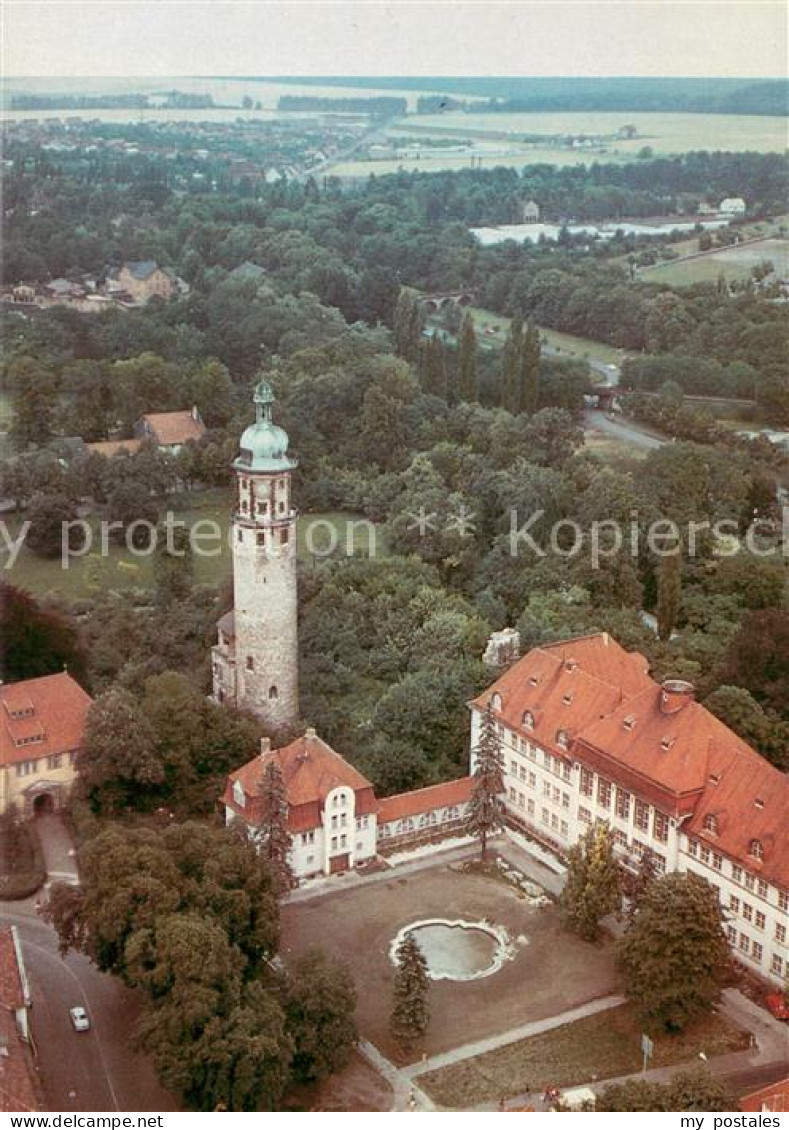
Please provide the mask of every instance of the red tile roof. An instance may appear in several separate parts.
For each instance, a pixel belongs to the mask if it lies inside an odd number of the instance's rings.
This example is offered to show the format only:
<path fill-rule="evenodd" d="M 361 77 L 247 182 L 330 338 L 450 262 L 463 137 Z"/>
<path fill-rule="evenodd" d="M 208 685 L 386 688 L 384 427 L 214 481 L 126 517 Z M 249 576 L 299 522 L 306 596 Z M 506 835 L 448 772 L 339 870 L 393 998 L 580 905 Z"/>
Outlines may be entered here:
<path fill-rule="evenodd" d="M 779 1113 L 789 1111 L 789 1076 L 783 1080 L 766 1086 L 754 1092 L 744 1096 L 739 1101 L 739 1109 L 744 1112 L 759 1112 L 766 1111 Z"/>
<path fill-rule="evenodd" d="M 669 814 L 689 816 L 683 830 L 715 844 L 717 850 L 785 888 L 789 886 L 789 778 L 774 767 L 693 698 L 692 686 L 671 680 L 660 686 L 648 676 L 644 656 L 627 652 L 605 633 L 532 649 L 472 704 L 483 710 L 497 693 L 502 703 L 495 713 L 510 727 L 562 755 L 555 742 L 559 729 L 568 732 L 570 755 L 648 800 Z M 717 835 L 704 831 L 704 817 L 710 813 L 718 818 Z M 758 862 L 750 853 L 752 840 L 760 841 L 764 859 Z M 532 730 L 523 723 L 527 710 L 534 717 Z"/>
<path fill-rule="evenodd" d="M 468 776 L 459 779 L 392 796 L 379 801 L 378 821 L 379 825 L 399 820 L 409 816 L 416 816 L 427 812 L 452 806 L 459 806 L 467 803 L 471 795 L 473 784 L 473 778 Z"/>
<path fill-rule="evenodd" d="M 14 1010 L 22 1008 L 28 1004 L 17 957 L 14 931 L 12 927 L 2 927 L 0 931 L 0 1007 L 9 1010 Z"/>
<path fill-rule="evenodd" d="M 142 421 L 146 428 L 158 443 L 165 446 L 183 444 L 190 440 L 199 440 L 205 433 L 205 425 L 196 410 L 184 410 L 171 412 L 144 414 Z"/>
<path fill-rule="evenodd" d="M 87 711 L 93 700 L 67 672 L 60 673 L 0 686 L 0 766 L 71 751 L 81 748 Z M 17 743 L 40 735 L 41 740 Z"/>
<path fill-rule="evenodd" d="M 0 1042 L 4 1046 L 6 1054 L 0 1055 L 0 1112 L 23 1112 L 36 1111 L 44 1109 L 42 1100 L 39 1096 L 39 1085 L 33 1070 L 30 1051 L 20 1036 L 12 1013 L 0 1011 Z"/>
<path fill-rule="evenodd" d="M 320 815 L 327 795 L 334 789 L 341 786 L 352 789 L 355 794 L 355 814 L 360 815 L 375 813 L 378 807 L 370 782 L 317 735 L 309 732 L 283 748 L 262 753 L 229 775 L 222 802 L 248 822 L 254 824 L 260 820 L 260 782 L 265 765 L 272 759 L 277 761 L 281 769 L 289 803 L 288 825 L 291 832 L 298 832 L 319 827 L 321 823 Z M 233 796 L 233 786 L 237 780 L 241 783 L 248 803 L 243 807 L 237 805 Z"/>

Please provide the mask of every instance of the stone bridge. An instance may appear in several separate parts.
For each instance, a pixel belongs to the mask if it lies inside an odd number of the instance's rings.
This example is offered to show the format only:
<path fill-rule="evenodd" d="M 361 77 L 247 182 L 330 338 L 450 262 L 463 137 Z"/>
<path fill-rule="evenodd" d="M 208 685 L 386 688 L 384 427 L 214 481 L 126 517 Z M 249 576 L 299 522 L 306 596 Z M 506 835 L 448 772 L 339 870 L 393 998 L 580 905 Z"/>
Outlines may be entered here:
<path fill-rule="evenodd" d="M 472 289 L 445 292 L 426 294 L 421 294 L 419 302 L 426 313 L 434 313 L 446 307 L 455 305 L 462 307 L 472 305 L 475 299 L 475 293 Z"/>

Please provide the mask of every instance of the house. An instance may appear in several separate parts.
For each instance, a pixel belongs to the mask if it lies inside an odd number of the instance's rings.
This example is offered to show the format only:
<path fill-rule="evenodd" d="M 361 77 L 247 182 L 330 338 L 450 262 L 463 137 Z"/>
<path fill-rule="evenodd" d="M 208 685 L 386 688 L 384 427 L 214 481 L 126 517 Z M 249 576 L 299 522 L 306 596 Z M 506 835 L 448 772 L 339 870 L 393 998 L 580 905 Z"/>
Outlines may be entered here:
<path fill-rule="evenodd" d="M 27 1112 L 45 1109 L 34 1064 L 29 1018 L 31 1003 L 30 991 L 18 932 L 16 926 L 0 927 L 0 1112 Z"/>
<path fill-rule="evenodd" d="M 718 210 L 715 206 L 705 202 L 699 202 L 697 210 L 697 214 L 703 216 L 715 216 L 718 214 Z"/>
<path fill-rule="evenodd" d="M 260 822 L 260 793 L 263 771 L 270 760 L 280 766 L 288 800 L 288 827 L 291 837 L 291 866 L 296 879 L 345 871 L 376 856 L 376 823 L 378 806 L 371 783 L 329 746 L 318 737 L 314 729 L 307 729 L 305 734 L 281 749 L 272 750 L 268 739 L 262 739 L 260 755 L 229 775 L 223 799 L 227 824 L 239 818 L 253 828 Z"/>
<path fill-rule="evenodd" d="M 145 414 L 135 426 L 135 436 L 139 441 L 152 440 L 158 447 L 175 455 L 189 441 L 198 441 L 204 436 L 206 429 L 197 407 L 193 406 L 191 410 Z"/>
<path fill-rule="evenodd" d="M 530 200 L 522 204 L 522 223 L 535 223 L 539 222 L 540 212 L 539 206 L 534 200 Z"/>
<path fill-rule="evenodd" d="M 380 800 L 377 821 L 379 850 L 393 850 L 439 835 L 443 837 L 456 833 L 463 836 L 473 782 L 472 777 L 467 777 L 388 797 Z"/>
<path fill-rule="evenodd" d="M 789 821 L 789 779 L 696 701 L 693 685 L 681 680 L 653 681 L 644 656 L 627 651 L 605 632 L 534 648 L 471 703 L 471 772 L 483 716 L 490 707 L 503 748 L 505 764 L 505 805 L 508 823 L 539 841 L 561 858 L 594 823 L 605 822 L 612 828 L 615 849 L 623 865 L 634 869 L 648 847 L 660 872 L 693 872 L 704 877 L 716 890 L 727 919 L 727 935 L 739 961 L 767 980 L 781 985 L 789 969 Z"/>
<path fill-rule="evenodd" d="M 83 298 L 86 292 L 83 286 L 65 278 L 59 277 L 43 285 L 43 289 L 46 295 L 51 299 L 59 301 L 68 301 Z"/>
<path fill-rule="evenodd" d="M 64 804 L 75 778 L 75 761 L 82 744 L 87 712 L 92 702 L 90 697 L 68 673 L 64 672 L 0 686 L 0 813 L 5 813 L 12 806 L 26 815 L 58 809 Z"/>
<path fill-rule="evenodd" d="M 719 212 L 724 215 L 730 215 L 735 216 L 740 215 L 744 215 L 746 211 L 746 206 L 745 202 L 741 197 L 735 198 L 725 198 L 721 203 L 719 207 Z"/>
<path fill-rule="evenodd" d="M 776 1083 L 770 1084 L 744 1096 L 739 1101 L 739 1110 L 743 1112 L 765 1113 L 780 1113 L 789 1112 L 789 1075 L 786 1078 Z"/>
<path fill-rule="evenodd" d="M 174 273 L 168 269 L 159 267 L 155 260 L 136 262 L 125 262 L 113 276 L 113 280 L 121 290 L 129 295 L 135 302 L 144 303 L 154 297 L 159 297 L 166 300 L 175 296 L 178 291 L 178 282 Z"/>

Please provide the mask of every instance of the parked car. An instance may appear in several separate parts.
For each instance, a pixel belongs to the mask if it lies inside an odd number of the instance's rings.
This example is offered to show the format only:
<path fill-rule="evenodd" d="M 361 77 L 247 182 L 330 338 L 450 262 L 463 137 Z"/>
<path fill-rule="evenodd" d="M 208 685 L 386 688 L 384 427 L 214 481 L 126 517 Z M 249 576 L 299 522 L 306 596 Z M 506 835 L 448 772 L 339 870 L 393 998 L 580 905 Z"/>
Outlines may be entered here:
<path fill-rule="evenodd" d="M 86 1011 L 82 1006 L 76 1006 L 70 1009 L 70 1018 L 75 1031 L 86 1031 L 90 1029 L 90 1021 Z"/>
<path fill-rule="evenodd" d="M 766 995 L 765 1002 L 767 1007 L 770 1012 L 776 1019 L 784 1021 L 789 1021 L 789 1005 L 783 992 L 778 991 Z"/>

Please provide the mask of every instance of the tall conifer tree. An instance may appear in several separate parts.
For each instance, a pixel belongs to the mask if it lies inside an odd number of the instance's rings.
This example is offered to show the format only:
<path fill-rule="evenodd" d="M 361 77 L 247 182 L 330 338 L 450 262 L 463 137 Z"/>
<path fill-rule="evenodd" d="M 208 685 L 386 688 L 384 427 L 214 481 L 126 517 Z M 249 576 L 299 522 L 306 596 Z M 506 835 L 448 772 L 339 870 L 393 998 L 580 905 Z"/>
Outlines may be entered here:
<path fill-rule="evenodd" d="M 504 791 L 504 763 L 502 750 L 491 708 L 488 707 L 482 719 L 479 741 L 475 750 L 476 765 L 473 777 L 473 787 L 469 807 L 467 823 L 468 833 L 480 839 L 481 859 L 486 859 L 488 838 L 503 826 L 503 809 L 501 797 Z"/>
<path fill-rule="evenodd" d="M 429 997 L 429 982 L 426 960 L 415 938 L 408 932 L 399 945 L 395 954 L 397 966 L 394 979 L 393 1008 L 390 1023 L 392 1033 L 400 1045 L 406 1048 L 425 1034 L 430 1020 Z"/>
<path fill-rule="evenodd" d="M 260 804 L 261 809 L 260 832 L 260 854 L 268 866 L 276 889 L 280 897 L 294 886 L 295 882 L 290 862 L 291 840 L 287 825 L 288 815 L 288 803 L 285 785 L 279 763 L 272 758 L 266 762 L 261 781 Z"/>

